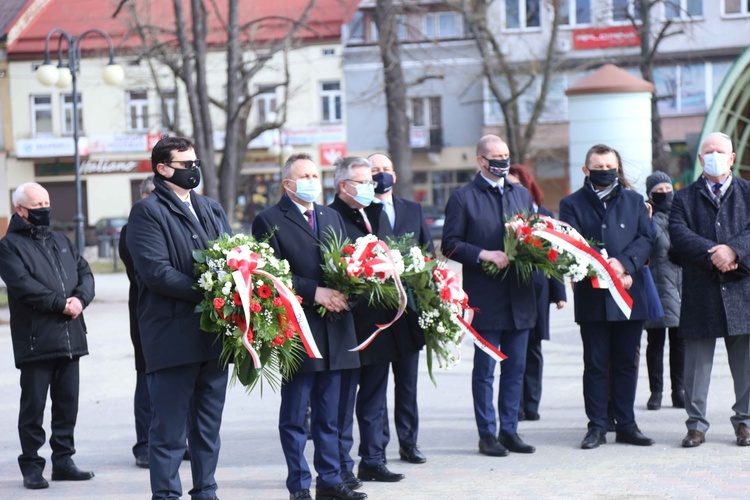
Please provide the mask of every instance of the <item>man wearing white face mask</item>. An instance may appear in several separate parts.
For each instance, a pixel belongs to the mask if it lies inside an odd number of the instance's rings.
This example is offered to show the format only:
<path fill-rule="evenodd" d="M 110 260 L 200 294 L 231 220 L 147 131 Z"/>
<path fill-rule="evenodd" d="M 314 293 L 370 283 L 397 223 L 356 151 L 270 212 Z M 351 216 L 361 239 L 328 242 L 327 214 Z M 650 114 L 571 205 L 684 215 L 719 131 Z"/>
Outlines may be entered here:
<path fill-rule="evenodd" d="M 669 230 L 673 249 L 681 258 L 683 269 L 683 286 L 679 333 L 685 340 L 685 406 L 688 416 L 686 423 L 688 432 L 682 443 L 682 447 L 696 447 L 704 442 L 709 423 L 706 418 L 707 399 L 716 339 L 723 337 L 728 355 L 728 360 L 734 383 L 736 401 L 733 407 L 734 413 L 730 420 L 735 430 L 737 446 L 750 446 L 750 312 L 747 307 L 750 296 L 750 237 L 749 223 L 750 182 L 730 174 L 735 157 L 730 138 L 722 133 L 716 132 L 708 135 L 701 145 L 699 158 L 704 174 L 692 184 L 675 194 L 670 217 Z"/>

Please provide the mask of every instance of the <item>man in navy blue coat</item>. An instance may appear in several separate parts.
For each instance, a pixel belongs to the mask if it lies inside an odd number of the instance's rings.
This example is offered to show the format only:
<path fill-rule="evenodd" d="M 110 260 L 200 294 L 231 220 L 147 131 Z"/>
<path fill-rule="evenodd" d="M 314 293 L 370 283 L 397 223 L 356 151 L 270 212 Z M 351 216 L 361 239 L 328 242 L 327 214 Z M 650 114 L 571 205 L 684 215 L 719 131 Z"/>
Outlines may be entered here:
<path fill-rule="evenodd" d="M 429 252 L 434 252 L 434 245 L 420 204 L 413 201 L 403 199 L 393 194 L 393 187 L 397 181 L 397 176 L 391 159 L 383 153 L 375 153 L 368 158 L 372 165 L 373 180 L 378 183 L 375 189 L 376 199 L 380 202 L 396 237 L 399 238 L 409 234 L 419 246 L 426 247 Z M 419 423 L 417 397 L 417 388 L 419 357 L 419 351 L 416 350 L 391 363 L 394 380 L 394 418 L 399 444 L 399 455 L 402 460 L 417 464 L 426 462 L 426 458 L 419 449 L 417 444 Z M 409 323 L 408 332 L 418 345 L 424 345 L 424 335 L 415 320 Z M 384 411 L 384 432 L 383 455 L 390 439 L 387 406 Z"/>
<path fill-rule="evenodd" d="M 750 312 L 747 308 L 750 298 L 750 182 L 732 175 L 731 170 L 735 157 L 730 137 L 717 132 L 708 135 L 701 145 L 699 159 L 704 171 L 701 177 L 675 195 L 669 225 L 669 229 L 673 247 L 681 259 L 683 267 L 683 287 L 679 335 L 685 338 L 685 406 L 688 417 L 686 424 L 688 432 L 682 443 L 682 447 L 696 447 L 704 442 L 709 423 L 706 416 L 707 400 L 716 340 L 723 337 L 733 380 L 736 400 L 730 420 L 734 429 L 738 446 L 750 446 Z"/>
<path fill-rule="evenodd" d="M 512 265 L 506 275 L 491 277 L 481 268 L 482 260 L 493 263 L 502 270 L 509 266 L 508 257 L 503 250 L 504 224 L 508 217 L 533 210 L 531 197 L 524 187 L 504 181 L 510 167 L 508 146 L 498 136 L 488 135 L 481 138 L 477 145 L 476 158 L 481 169 L 472 182 L 452 193 L 446 208 L 446 217 L 443 231 L 442 254 L 463 264 L 463 286 L 469 297 L 469 306 L 477 309 L 472 326 L 490 343 L 499 347 L 508 358 L 502 362 L 498 400 L 499 428 L 492 399 L 495 361 L 480 349 L 475 347 L 472 387 L 475 415 L 479 436 L 479 452 L 491 456 L 505 456 L 510 451 L 521 453 L 533 453 L 535 448 L 523 442 L 517 432 L 518 418 L 529 331 L 537 322 L 536 298 L 532 283 L 521 283 Z"/>
<path fill-rule="evenodd" d="M 224 211 L 217 202 L 194 192 L 200 181 L 199 161 L 190 140 L 176 137 L 164 137 L 153 148 L 151 161 L 155 176 L 153 193 L 134 205 L 129 216 L 126 243 L 133 260 L 139 289 L 138 320 L 153 414 L 149 434 L 149 457 L 152 499 L 176 498 L 183 495 L 178 470 L 185 451 L 186 433 L 191 450 L 192 488 L 189 493 L 193 500 L 208 500 L 216 497 L 217 484 L 214 477 L 220 448 L 219 434 L 227 383 L 227 371 L 220 366 L 219 359 L 221 348 L 214 335 L 201 331 L 195 307 L 203 300 L 203 294 L 195 288 L 193 250 L 207 248 L 207 242 L 231 230 Z"/>
<path fill-rule="evenodd" d="M 294 289 L 302 299 L 302 306 L 316 343 L 322 355 L 322 359 L 305 358 L 297 372 L 282 384 L 279 423 L 280 438 L 288 469 L 287 486 L 292 500 L 310 500 L 311 473 L 303 452 L 308 438 L 303 425 L 309 400 L 312 409 L 310 428 L 315 449 L 314 465 L 318 475 L 316 481 L 316 499 L 354 499 L 367 498 L 366 494 L 352 491 L 344 481 L 339 461 L 338 428 L 339 399 L 341 390 L 342 371 L 359 368 L 359 357 L 357 353 L 348 351 L 357 345 L 352 314 L 348 310 L 347 299 L 342 293 L 324 286 L 322 267 L 323 257 L 319 244 L 328 230 L 340 235 L 345 232 L 343 222 L 337 211 L 314 203 L 322 191 L 317 167 L 307 153 L 289 156 L 282 170 L 282 182 L 286 193 L 277 204 L 261 212 L 253 221 L 252 232 L 257 239 L 271 235 L 269 242 L 277 257 L 288 261 L 292 272 Z M 320 316 L 316 309 L 320 304 L 329 311 L 326 318 Z"/>

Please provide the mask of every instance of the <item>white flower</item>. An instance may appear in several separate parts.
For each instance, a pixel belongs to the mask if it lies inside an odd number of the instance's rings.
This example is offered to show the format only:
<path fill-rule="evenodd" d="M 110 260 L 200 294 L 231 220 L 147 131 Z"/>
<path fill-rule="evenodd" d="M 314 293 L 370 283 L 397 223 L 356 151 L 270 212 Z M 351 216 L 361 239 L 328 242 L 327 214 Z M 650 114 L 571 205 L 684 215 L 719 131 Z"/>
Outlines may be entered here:
<path fill-rule="evenodd" d="M 212 276 L 212 274 L 209 270 L 201 275 L 198 281 L 200 287 L 205 290 L 208 291 L 212 290 L 214 282 Z"/>
<path fill-rule="evenodd" d="M 232 291 L 233 284 L 232 281 L 228 281 L 226 282 L 225 282 L 222 288 L 222 294 L 227 297 L 231 295 Z"/>
<path fill-rule="evenodd" d="M 212 248 L 213 248 L 213 250 L 217 251 L 221 250 L 221 248 L 219 244 L 217 243 L 215 243 Z"/>

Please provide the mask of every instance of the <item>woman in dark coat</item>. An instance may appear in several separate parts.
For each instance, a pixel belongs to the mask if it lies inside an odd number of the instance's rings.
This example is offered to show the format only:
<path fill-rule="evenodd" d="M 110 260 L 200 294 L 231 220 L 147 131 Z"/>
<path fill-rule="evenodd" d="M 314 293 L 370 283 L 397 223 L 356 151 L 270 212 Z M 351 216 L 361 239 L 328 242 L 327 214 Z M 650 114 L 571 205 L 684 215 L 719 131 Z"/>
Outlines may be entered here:
<path fill-rule="evenodd" d="M 619 155 L 613 148 L 599 144 L 588 150 L 583 171 L 586 177 L 583 187 L 562 200 L 560 206 L 560 219 L 568 223 L 587 239 L 600 242 L 608 255 L 608 261 L 621 285 L 627 290 L 632 299 L 632 310 L 629 318 L 622 312 L 608 290 L 594 288 L 588 278 L 574 284 L 575 318 L 580 327 L 584 353 L 583 387 L 586 413 L 589 420 L 587 433 L 581 444 L 582 449 L 591 449 L 605 443 L 608 426 L 607 415 L 610 375 L 612 384 L 612 403 L 616 426 L 616 442 L 644 446 L 652 445 L 653 441 L 641 433 L 635 421 L 634 406 L 637 377 L 636 359 L 644 320 L 648 318 L 648 307 L 644 284 L 644 267 L 651 253 L 655 236 L 643 198 L 637 193 L 627 188 Z"/>
<path fill-rule="evenodd" d="M 678 408 L 684 408 L 683 372 L 684 368 L 684 339 L 678 336 L 682 288 L 682 271 L 680 266 L 670 260 L 671 242 L 669 234 L 669 216 L 673 195 L 673 190 L 670 177 L 666 173 L 658 171 L 648 177 L 646 183 L 649 202 L 652 207 L 652 218 L 656 232 L 656 240 L 651 254 L 650 267 L 664 313 L 661 318 L 647 321 L 645 325 L 648 337 L 646 355 L 651 395 L 647 403 L 648 410 L 658 410 L 661 406 L 663 386 L 663 364 L 665 339 L 668 328 L 669 346 L 669 356 L 672 404 Z"/>
<path fill-rule="evenodd" d="M 532 279 L 537 299 L 537 323 L 530 331 L 528 343 L 521 401 L 519 412 L 519 420 L 540 420 L 539 407 L 542 391 L 543 358 L 542 349 L 542 340 L 550 340 L 549 326 L 550 304 L 555 304 L 558 310 L 565 306 L 567 298 L 564 284 L 554 279 L 547 277 L 541 272 L 534 272 Z M 543 207 L 543 193 L 528 170 L 523 165 L 517 164 L 510 167 L 508 181 L 524 186 L 529 192 L 532 198 L 535 211 L 540 214 L 552 217 L 554 213 Z"/>

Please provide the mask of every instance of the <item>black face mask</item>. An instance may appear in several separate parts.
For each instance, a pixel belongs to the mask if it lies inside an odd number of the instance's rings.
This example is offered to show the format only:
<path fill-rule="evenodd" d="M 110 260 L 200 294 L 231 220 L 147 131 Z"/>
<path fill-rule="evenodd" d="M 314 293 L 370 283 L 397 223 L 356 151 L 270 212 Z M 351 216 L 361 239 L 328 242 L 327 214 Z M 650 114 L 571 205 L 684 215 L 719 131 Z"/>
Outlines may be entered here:
<path fill-rule="evenodd" d="M 374 190 L 376 194 L 384 194 L 392 190 L 394 184 L 394 180 L 393 175 L 387 172 L 381 172 L 373 175 L 373 179 L 377 184 Z"/>
<path fill-rule="evenodd" d="M 659 193 L 655 192 L 651 194 L 652 204 L 657 211 L 669 212 L 671 208 L 672 203 L 674 196 L 674 192 L 665 192 Z"/>
<path fill-rule="evenodd" d="M 191 165 L 190 167 L 181 169 L 166 165 L 174 170 L 173 176 L 169 178 L 162 177 L 163 179 L 176 185 L 184 189 L 193 189 L 199 185 L 201 178 L 199 167 L 195 165 Z"/>
<path fill-rule="evenodd" d="M 31 209 L 21 206 L 26 209 L 28 213 L 26 220 L 31 224 L 35 226 L 49 226 L 50 223 L 51 207 L 38 208 Z"/>
<path fill-rule="evenodd" d="M 483 156 L 481 157 L 488 161 L 489 165 L 488 167 L 485 167 L 489 173 L 498 177 L 503 177 L 503 178 L 507 176 L 510 165 L 509 159 L 497 160 L 499 159 L 489 159 Z"/>
<path fill-rule="evenodd" d="M 607 187 L 613 184 L 617 179 L 617 169 L 610 169 L 606 170 L 589 170 L 589 178 L 591 182 L 594 186 L 601 187 Z"/>

